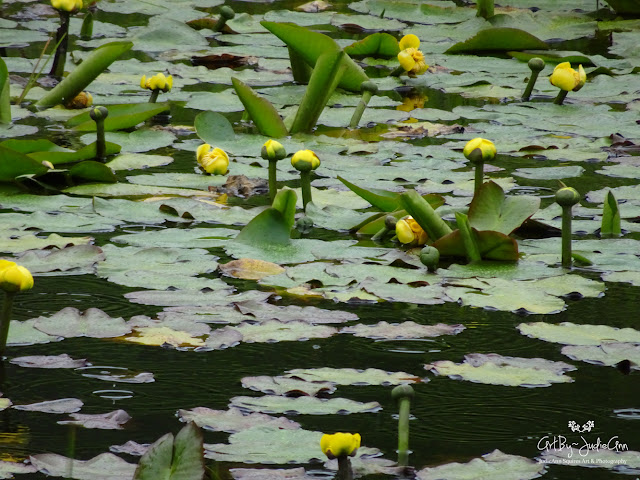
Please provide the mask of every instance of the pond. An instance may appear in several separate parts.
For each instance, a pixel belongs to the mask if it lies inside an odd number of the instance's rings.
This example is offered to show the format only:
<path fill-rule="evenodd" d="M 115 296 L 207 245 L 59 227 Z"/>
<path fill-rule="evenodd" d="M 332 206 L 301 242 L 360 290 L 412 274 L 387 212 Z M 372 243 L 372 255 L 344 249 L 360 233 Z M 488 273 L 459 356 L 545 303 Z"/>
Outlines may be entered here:
<path fill-rule="evenodd" d="M 121 153 L 107 153 L 107 169 L 76 171 L 60 148 L 27 151 L 36 169 L 17 176 L 9 163 L 24 157 L 9 140 L 49 140 L 73 155 L 96 140 L 95 125 L 83 129 L 71 118 L 90 109 L 32 108 L 57 83 L 45 74 L 11 110 L 11 122 L 0 126 L 0 255 L 31 270 L 35 287 L 16 296 L 1 384 L 0 473 L 21 478 L 132 478 L 132 464 L 137 464 L 144 447 L 169 432 L 176 434 L 190 418 L 202 427 L 210 478 L 332 478 L 338 465 L 327 461 L 319 446 L 322 433 L 359 432 L 363 443 L 352 463 L 356 476 L 373 479 L 398 478 L 398 406 L 390 394 L 395 385 L 412 385 L 409 462 L 420 478 L 591 479 L 640 476 L 639 290 L 640 276 L 638 117 L 640 84 L 637 18 L 598 2 L 502 1 L 489 21 L 476 16 L 475 5 L 449 1 L 367 0 L 356 2 L 226 2 L 236 13 L 222 32 L 212 30 L 223 3 L 216 0 L 186 0 L 169 4 L 155 0 L 102 0 L 92 7 L 93 35 L 80 38 L 86 8 L 71 14 L 66 71 L 71 71 L 96 48 L 113 41 L 133 42 L 85 89 L 119 121 L 133 113 L 114 104 L 151 105 L 139 78 L 164 72 L 174 83 L 158 97 L 159 110 L 105 136 Z M 276 164 L 281 204 L 297 202 L 297 225 L 287 225 L 287 207 L 269 208 L 268 162 L 261 155 L 267 124 L 244 113 L 242 87 L 232 86 L 233 76 L 270 101 L 289 130 L 307 87 L 293 80 L 287 45 L 259 22 L 292 23 L 330 36 L 342 49 L 377 32 L 417 36 L 429 70 L 413 77 L 388 75 L 398 66 L 397 56 L 358 55 L 349 72 L 371 78 L 377 89 L 356 128 L 347 128 L 362 94 L 338 86 L 312 129 L 278 138 L 289 156 Z M 17 100 L 54 47 L 36 64 L 61 19 L 48 2 L 4 1 L 0 6 L 0 51 L 10 74 L 10 97 Z M 385 199 L 410 210 L 404 191 L 422 194 L 458 235 L 458 243 L 437 244 L 442 256 L 434 272 L 419 262 L 420 247 L 402 245 L 389 232 L 378 241 L 371 238 L 383 225 L 368 223 Z M 465 218 L 517 256 L 517 261 L 497 261 L 482 245 L 483 262 L 469 262 L 458 254 Z M 561 267 L 561 210 L 553 195 L 564 184 L 577 190 L 581 201 L 573 207 L 572 267 Z M 559 89 L 548 81 L 554 67 L 565 60 L 585 68 L 586 84 L 568 94 L 562 106 L 553 103 Z M 474 198 L 474 167 L 462 152 L 469 139 L 491 139 L 498 152 L 484 163 L 484 184 Z M 290 157 L 299 150 L 313 150 L 322 163 L 311 173 L 312 199 L 304 217 L 301 174 L 291 166 Z M 207 175 L 196 165 L 196 151 L 205 142 L 229 155 L 228 175 Z M 601 235 L 609 191 L 619 207 L 621 235 Z M 526 62 L 537 55 L 546 61 L 528 102 L 520 100 L 530 72 Z M 63 456 L 85 461 L 109 453 L 94 471 L 79 463 L 69 472 Z M 272 240 L 285 223 L 286 240 Z M 477 35 L 489 31 L 492 44 Z"/>

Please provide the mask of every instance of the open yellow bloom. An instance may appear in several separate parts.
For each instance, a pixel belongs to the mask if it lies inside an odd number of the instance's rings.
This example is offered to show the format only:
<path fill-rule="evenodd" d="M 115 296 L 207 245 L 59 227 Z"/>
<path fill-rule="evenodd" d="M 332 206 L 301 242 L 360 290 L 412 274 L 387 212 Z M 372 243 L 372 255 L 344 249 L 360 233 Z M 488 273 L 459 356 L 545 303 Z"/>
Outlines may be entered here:
<path fill-rule="evenodd" d="M 361 442 L 361 438 L 360 434 L 355 434 L 338 432 L 338 433 L 332 435 L 328 434 L 324 434 L 321 440 L 320 444 L 322 451 L 330 460 L 341 456 L 355 456 L 357 450 L 360 446 Z"/>
<path fill-rule="evenodd" d="M 414 47 L 410 47 L 401 51 L 398 55 L 398 60 L 403 69 L 412 77 L 423 74 L 429 67 L 425 62 L 424 54 L 421 51 Z"/>
<path fill-rule="evenodd" d="M 310 150 L 300 150 L 294 154 L 291 160 L 291 163 L 293 167 L 300 171 L 308 171 L 317 169 L 320 165 L 320 160 L 314 152 Z"/>
<path fill-rule="evenodd" d="M 141 88 L 145 89 L 154 90 L 160 90 L 166 93 L 172 89 L 173 80 L 171 75 L 167 76 L 166 77 L 163 73 L 159 73 L 149 78 L 144 75 L 142 76 L 140 84 Z"/>
<path fill-rule="evenodd" d="M 399 46 L 400 50 L 404 50 L 409 48 L 413 48 L 418 49 L 420 45 L 420 40 L 416 35 L 412 34 L 408 34 L 403 37 L 399 42 Z"/>
<path fill-rule="evenodd" d="M 82 0 L 51 0 L 52 7 L 59 11 L 74 12 L 82 8 L 83 4 Z"/>
<path fill-rule="evenodd" d="M 410 215 L 397 221 L 396 226 L 396 235 L 399 241 L 404 244 L 409 244 L 414 243 L 418 245 L 424 245 L 428 239 L 428 235 L 416 221 Z"/>
<path fill-rule="evenodd" d="M 471 140 L 465 145 L 463 152 L 464 156 L 468 159 L 472 160 L 477 161 L 477 159 L 471 159 L 470 156 L 474 150 L 479 149 L 482 153 L 482 162 L 493 160 L 496 156 L 497 152 L 495 145 L 490 141 L 479 137 Z"/>
<path fill-rule="evenodd" d="M 223 175 L 227 173 L 229 164 L 229 159 L 227 154 L 221 148 L 213 148 L 208 144 L 204 144 L 197 148 L 196 156 L 197 161 L 200 166 L 206 173 L 216 175 Z"/>
<path fill-rule="evenodd" d="M 559 88 L 566 91 L 577 91 L 581 89 L 586 82 L 586 74 L 581 64 L 579 66 L 577 71 L 572 68 L 569 62 L 563 62 L 556 66 L 550 77 L 550 83 Z"/>
<path fill-rule="evenodd" d="M 34 281 L 32 276 L 28 269 L 9 261 L 1 261 L 3 262 L 0 266 L 0 288 L 8 292 L 17 292 L 31 289 L 34 285 Z"/>

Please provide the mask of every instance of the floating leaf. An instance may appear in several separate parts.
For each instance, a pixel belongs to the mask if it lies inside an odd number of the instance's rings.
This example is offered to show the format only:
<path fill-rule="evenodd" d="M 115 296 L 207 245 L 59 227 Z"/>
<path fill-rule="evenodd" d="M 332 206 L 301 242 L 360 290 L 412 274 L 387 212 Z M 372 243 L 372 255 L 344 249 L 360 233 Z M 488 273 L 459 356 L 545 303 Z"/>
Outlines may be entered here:
<path fill-rule="evenodd" d="M 313 324 L 340 323 L 357 320 L 358 316 L 353 313 L 337 310 L 327 310 L 312 306 L 302 307 L 295 305 L 288 305 L 284 306 L 271 304 L 253 300 L 245 300 L 247 301 L 236 302 L 235 306 L 238 311 L 245 315 L 249 315 L 257 320 L 265 320 L 274 319 L 282 322 L 295 321 L 302 321 Z"/>
<path fill-rule="evenodd" d="M 533 49 L 542 50 L 546 50 L 549 48 L 547 44 L 524 30 L 513 28 L 497 28 L 483 29 L 466 41 L 457 43 L 449 48 L 445 53 L 453 54 L 456 53 L 464 53 L 484 51 L 504 51 L 529 50 Z"/>
<path fill-rule="evenodd" d="M 594 325 L 576 324 L 569 322 L 563 322 L 559 324 L 551 324 L 543 322 L 533 322 L 531 323 L 521 323 L 517 327 L 521 334 L 546 341 L 568 345 L 599 345 L 610 342 L 619 342 L 640 343 L 640 331 L 630 328 L 617 328 L 606 325 Z"/>
<path fill-rule="evenodd" d="M 339 385 L 380 385 L 387 386 L 413 383 L 420 380 L 419 378 L 414 375 L 403 372 L 387 372 L 379 369 L 371 368 L 363 370 L 359 370 L 351 368 L 345 368 L 339 369 L 324 367 L 325 368 L 307 369 L 296 369 L 287 371 L 285 376 L 292 378 L 299 378 L 309 382 L 326 381 Z"/>
<path fill-rule="evenodd" d="M 96 308 L 90 308 L 82 313 L 77 309 L 72 307 L 67 307 L 47 318 L 42 316 L 36 319 L 35 324 L 36 328 L 41 331 L 50 335 L 58 335 L 67 338 L 84 336 L 98 338 L 118 337 L 130 333 L 131 329 L 126 324 L 123 318 L 113 318 L 101 310 Z"/>
<path fill-rule="evenodd" d="M 129 336 L 124 338 L 128 341 L 138 343 L 145 345 L 159 346 L 168 345 L 175 347 L 188 346 L 195 347 L 204 345 L 204 341 L 200 338 L 196 338 L 185 332 L 178 331 L 165 327 L 140 327 L 135 329 L 137 336 Z"/>
<path fill-rule="evenodd" d="M 206 111 L 197 115 L 194 120 L 194 126 L 199 137 L 206 143 L 215 145 L 218 141 L 231 141 L 234 139 L 235 135 L 233 127 L 227 118 L 219 113 L 211 111 Z"/>
<path fill-rule="evenodd" d="M 261 468 L 257 469 L 239 468 L 233 468 L 229 470 L 235 480 L 313 480 L 315 477 L 307 475 L 304 467 L 298 467 L 300 468 L 278 469 L 269 469 Z M 316 3 L 323 0 L 313 0 L 315 1 L 310 3 Z"/>
<path fill-rule="evenodd" d="M 448 325 L 440 323 L 435 325 L 422 325 L 409 321 L 396 324 L 391 324 L 383 321 L 373 325 L 365 325 L 361 324 L 345 327 L 340 330 L 340 333 L 349 333 L 359 337 L 378 339 L 415 339 L 429 337 L 436 337 L 442 335 L 454 335 L 463 331 L 465 328 L 462 324 L 452 325 Z"/>
<path fill-rule="evenodd" d="M 378 411 L 382 408 L 378 402 L 370 402 L 364 403 L 342 398 L 323 399 L 307 396 L 293 398 L 281 396 L 269 395 L 259 397 L 251 397 L 245 396 L 233 397 L 230 402 L 230 407 L 234 407 L 253 412 L 259 412 L 271 414 L 276 413 L 289 413 L 294 412 L 298 414 L 319 415 L 323 415 L 361 413 L 374 413 Z"/>
<path fill-rule="evenodd" d="M 425 365 L 426 369 L 438 375 L 446 375 L 453 379 L 459 379 L 479 383 L 510 386 L 537 387 L 544 387 L 549 386 L 553 383 L 562 383 L 573 382 L 572 378 L 563 374 L 568 371 L 576 370 L 576 367 L 563 362 L 555 362 L 540 358 L 524 358 L 503 356 L 496 354 L 467 354 L 462 365 L 449 361 L 438 361 Z"/>
<path fill-rule="evenodd" d="M 83 414 L 75 413 L 70 415 L 73 420 L 60 421 L 56 422 L 63 425 L 72 425 L 81 426 L 85 428 L 98 429 L 123 429 L 122 425 L 132 418 L 123 410 L 116 410 L 111 412 L 103 414 Z"/>
<path fill-rule="evenodd" d="M 214 410 L 204 407 L 196 407 L 190 410 L 179 410 L 178 415 L 181 421 L 188 422 L 193 422 L 200 427 L 212 431 L 220 431 L 230 433 L 234 433 L 259 426 L 264 426 L 270 428 L 286 430 L 293 430 L 301 428 L 299 424 L 285 417 L 274 417 L 259 413 L 247 413 L 237 408 L 231 408 L 225 411 L 218 410 Z"/>
<path fill-rule="evenodd" d="M 242 258 L 229 262 L 226 264 L 218 265 L 220 270 L 227 275 L 235 278 L 239 278 L 247 280 L 260 280 L 266 276 L 279 274 L 285 271 L 284 268 L 274 263 L 247 258 Z"/>
<path fill-rule="evenodd" d="M 561 353 L 567 356 L 573 360 L 578 360 L 598 365 L 611 366 L 615 366 L 619 363 L 626 360 L 631 363 L 631 369 L 640 370 L 640 344 L 607 342 L 600 345 L 569 345 L 562 348 Z"/>
<path fill-rule="evenodd" d="M 67 353 L 54 356 L 44 356 L 46 355 L 16 357 L 10 360 L 11 363 L 16 364 L 22 367 L 37 368 L 79 368 L 87 365 L 87 361 L 84 359 L 72 359 Z"/>
<path fill-rule="evenodd" d="M 25 405 L 14 405 L 13 408 L 26 411 L 34 411 L 46 413 L 60 414 L 65 413 L 73 413 L 79 411 L 84 404 L 81 400 L 73 398 L 65 398 L 61 399 L 48 401 Z"/>
<path fill-rule="evenodd" d="M 317 325 L 311 326 L 306 322 L 297 321 L 283 322 L 275 320 L 271 320 L 257 325 L 246 324 L 242 324 L 236 327 L 229 327 L 236 330 L 242 334 L 244 342 L 251 343 L 256 342 L 267 343 L 271 343 L 283 341 L 303 341 L 312 338 L 327 338 L 338 332 L 336 328 Z"/>
<path fill-rule="evenodd" d="M 275 377 L 265 376 L 259 376 L 255 377 L 244 377 L 241 381 L 243 387 L 256 391 L 271 395 L 283 395 L 292 397 L 305 395 L 314 396 L 331 394 L 336 390 L 335 384 L 331 382 L 315 381 L 311 382 L 298 379 L 294 377 L 287 377 L 279 376 Z"/>
<path fill-rule="evenodd" d="M 38 471 L 43 472 L 50 476 L 56 476 L 81 480 L 121 480 L 125 478 L 132 478 L 136 468 L 136 464 L 131 464 L 119 457 L 110 453 L 103 453 L 89 460 L 83 461 L 69 458 L 56 454 L 49 453 L 33 455 L 29 457 L 30 462 Z"/>

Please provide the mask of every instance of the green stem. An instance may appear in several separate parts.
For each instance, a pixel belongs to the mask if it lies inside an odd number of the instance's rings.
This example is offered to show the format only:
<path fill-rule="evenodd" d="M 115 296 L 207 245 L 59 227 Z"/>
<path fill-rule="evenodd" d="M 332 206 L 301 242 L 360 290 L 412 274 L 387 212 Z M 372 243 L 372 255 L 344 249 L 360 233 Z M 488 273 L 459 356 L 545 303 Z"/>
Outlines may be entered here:
<path fill-rule="evenodd" d="M 96 130 L 97 134 L 96 145 L 96 160 L 103 162 L 106 158 L 106 147 L 105 134 L 104 119 L 96 119 Z"/>
<path fill-rule="evenodd" d="M 160 91 L 159 89 L 153 89 L 151 95 L 150 95 L 148 103 L 156 103 L 157 99 L 159 95 Z"/>
<path fill-rule="evenodd" d="M 562 206 L 562 258 L 561 262 L 563 267 L 570 268 L 572 264 L 571 246 L 572 234 L 572 206 Z"/>
<path fill-rule="evenodd" d="M 376 241 L 380 240 L 390 232 L 390 230 L 385 226 L 373 235 L 371 239 L 372 241 Z"/>
<path fill-rule="evenodd" d="M 372 96 L 372 92 L 367 91 L 365 90 L 362 94 L 362 96 L 354 112 L 349 125 L 349 128 L 357 128 L 363 114 Z"/>
<path fill-rule="evenodd" d="M 483 185 L 484 175 L 484 162 L 479 162 L 475 163 L 475 176 L 474 191 L 474 195 L 476 195 L 482 186 Z"/>
<path fill-rule="evenodd" d="M 15 296 L 18 292 L 5 292 L 5 296 L 3 304 L 2 312 L 0 318 L 0 360 L 1 362 L 5 352 L 11 319 L 11 315 L 13 303 Z"/>
<path fill-rule="evenodd" d="M 272 205 L 274 200 L 277 192 L 277 160 L 270 160 L 269 163 L 269 177 L 268 175 L 269 191 L 270 202 Z"/>
<path fill-rule="evenodd" d="M 312 201 L 311 190 L 311 171 L 300 171 L 301 179 L 301 186 L 303 201 L 303 207 L 305 211 L 308 203 Z"/>
<path fill-rule="evenodd" d="M 494 0 L 476 0 L 477 10 L 476 16 L 481 17 L 487 19 L 494 16 Z"/>
<path fill-rule="evenodd" d="M 538 71 L 532 71 L 531 75 L 529 79 L 528 83 L 522 96 L 522 101 L 529 101 L 532 92 L 535 84 L 537 80 L 539 73 Z"/>
<path fill-rule="evenodd" d="M 68 48 L 68 33 L 70 21 L 70 12 L 60 10 L 59 13 L 61 21 L 61 24 L 56 33 L 56 42 L 58 46 L 56 50 L 53 65 L 49 74 L 57 78 L 62 78 L 66 61 L 66 57 Z"/>
<path fill-rule="evenodd" d="M 554 101 L 554 104 L 559 105 L 563 105 L 563 103 L 568 93 L 568 91 L 564 90 L 560 90 L 560 91 Z"/>
<path fill-rule="evenodd" d="M 400 202 L 403 207 L 416 221 L 425 231 L 428 235 L 431 241 L 435 241 L 448 234 L 452 231 L 448 224 L 444 221 L 427 201 L 414 190 L 410 190 L 400 195 Z"/>
<path fill-rule="evenodd" d="M 408 466 L 409 448 L 409 428 L 410 410 L 411 398 L 405 397 L 400 399 L 399 404 L 398 436 L 398 464 L 401 466 Z"/>
<path fill-rule="evenodd" d="M 337 480 L 353 480 L 353 474 L 349 457 L 345 455 L 341 456 L 337 457 L 338 463 L 338 472 L 335 478 Z"/>

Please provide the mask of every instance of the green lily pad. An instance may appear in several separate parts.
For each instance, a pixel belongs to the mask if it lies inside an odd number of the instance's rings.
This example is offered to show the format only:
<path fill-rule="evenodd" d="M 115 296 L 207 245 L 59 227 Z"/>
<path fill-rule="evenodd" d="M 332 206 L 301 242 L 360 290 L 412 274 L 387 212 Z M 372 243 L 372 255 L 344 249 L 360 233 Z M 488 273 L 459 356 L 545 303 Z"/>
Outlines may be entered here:
<path fill-rule="evenodd" d="M 456 44 L 449 48 L 445 53 L 464 53 L 482 51 L 503 51 L 526 50 L 536 49 L 541 50 L 545 50 L 549 48 L 547 44 L 533 35 L 523 30 L 512 28 L 488 28 L 479 32 L 467 40 Z"/>
<path fill-rule="evenodd" d="M 312 338 L 327 338 L 337 333 L 337 329 L 333 327 L 323 326 L 318 325 L 310 326 L 308 322 L 296 321 L 282 322 L 275 320 L 271 320 L 256 325 L 248 324 L 242 324 L 232 328 L 240 332 L 243 337 L 243 342 L 252 343 L 256 342 L 265 343 L 271 343 L 283 341 L 303 341 Z"/>
<path fill-rule="evenodd" d="M 590 345 L 595 346 L 605 344 L 611 342 L 617 342 L 640 343 L 640 331 L 630 328 L 617 328 L 606 325 L 592 325 L 576 324 L 569 322 L 563 322 L 559 324 L 551 324 L 543 322 L 535 322 L 531 323 L 522 323 L 517 326 L 518 330 L 524 335 L 546 341 L 568 345 Z"/>
<path fill-rule="evenodd" d="M 87 361 L 84 359 L 72 359 L 68 354 L 61 354 L 59 355 L 43 355 L 16 357 L 11 359 L 10 362 L 22 367 L 35 368 L 79 368 L 87 365 Z"/>
<path fill-rule="evenodd" d="M 107 142 L 113 143 L 121 146 L 123 152 L 136 153 L 144 153 L 156 149 L 172 145 L 176 138 L 174 134 L 168 131 L 160 130 L 145 130 L 141 129 L 130 133 L 116 132 L 107 132 L 105 136 Z M 79 138 L 85 143 L 89 143 L 95 140 L 95 135 L 87 134 Z"/>
<path fill-rule="evenodd" d="M 291 377 L 287 377 L 279 376 L 275 377 L 265 376 L 257 376 L 255 377 L 244 377 L 241 381 L 243 387 L 270 395 L 300 396 L 304 395 L 313 396 L 324 395 L 332 393 L 336 390 L 335 384 L 328 382 L 324 382 L 318 381 L 310 382 Z"/>
<path fill-rule="evenodd" d="M 268 304 L 258 301 L 245 301 L 235 302 L 236 309 L 244 315 L 248 315 L 255 319 L 260 321 L 272 319 L 278 320 L 282 322 L 295 321 L 303 321 L 312 324 L 321 324 L 342 323 L 357 320 L 358 316 L 354 313 L 338 310 L 328 310 L 312 306 L 302 307 L 295 305 L 289 305 L 285 306 Z"/>
<path fill-rule="evenodd" d="M 598 365 L 611 366 L 615 366 L 622 361 L 629 361 L 631 365 L 631 369 L 640 370 L 640 344 L 626 343 L 606 342 L 599 345 L 569 345 L 562 348 L 561 353 L 574 360 L 582 361 Z"/>
<path fill-rule="evenodd" d="M 30 270 L 31 273 L 57 272 L 58 276 L 62 272 L 69 274 L 94 273 L 96 265 L 104 260 L 105 257 L 103 252 L 99 247 L 92 245 L 77 245 L 55 250 L 30 250 L 19 255 L 19 263 L 23 266 Z"/>
<path fill-rule="evenodd" d="M 379 369 L 371 368 L 363 370 L 359 370 L 351 368 L 345 368 L 339 369 L 324 367 L 325 368 L 305 369 L 296 369 L 287 371 L 285 376 L 292 378 L 299 378 L 309 382 L 326 381 L 339 385 L 382 385 L 386 386 L 413 383 L 420 380 L 417 376 L 404 372 L 387 372 Z"/>
<path fill-rule="evenodd" d="M 417 477 L 421 480 L 436 480 L 444 478 L 455 480 L 459 480 L 475 478 L 491 478 L 497 480 L 528 480 L 537 478 L 544 474 L 546 466 L 543 464 L 521 456 L 505 454 L 498 449 L 484 455 L 480 458 L 476 458 L 466 463 L 451 463 L 438 466 L 425 468 L 417 472 Z"/>
<path fill-rule="evenodd" d="M 40 454 L 34 455 L 29 458 L 31 463 L 38 471 L 47 472 L 47 475 L 71 478 L 79 480 L 121 480 L 124 478 L 132 478 L 136 468 L 136 464 L 131 464 L 116 455 L 109 453 L 103 453 L 93 458 L 85 461 L 72 459 L 56 454 Z"/>
<path fill-rule="evenodd" d="M 259 426 L 262 427 L 285 430 L 293 430 L 300 429 L 300 424 L 285 417 L 275 417 L 259 413 L 247 413 L 237 408 L 231 408 L 225 411 L 219 410 L 215 410 L 205 407 L 196 407 L 189 410 L 179 410 L 178 415 L 181 421 L 194 423 L 205 430 L 235 433 Z"/>
<path fill-rule="evenodd" d="M 62 340 L 64 337 L 50 335 L 46 334 L 35 327 L 36 319 L 21 321 L 15 321 L 11 322 L 7 341 L 7 345 L 19 346 L 39 344 L 43 344 Z"/>
<path fill-rule="evenodd" d="M 349 333 L 359 337 L 375 339 L 415 339 L 429 337 L 436 337 L 442 335 L 455 335 L 463 331 L 465 328 L 462 324 L 454 325 L 448 325 L 440 323 L 433 325 L 422 325 L 409 321 L 397 324 L 393 324 L 383 321 L 373 325 L 366 325 L 360 324 L 352 326 L 344 327 L 340 330 L 340 333 Z"/>
<path fill-rule="evenodd" d="M 79 411 L 84 404 L 81 400 L 73 398 L 65 398 L 62 399 L 46 401 L 25 405 L 12 405 L 14 409 L 26 411 L 34 411 L 46 413 L 60 414 L 67 413 L 74 413 Z"/>
<path fill-rule="evenodd" d="M 294 412 L 298 414 L 317 415 L 347 414 L 358 413 L 373 413 L 378 412 L 382 408 L 378 402 L 370 402 L 364 403 L 342 398 L 322 399 L 314 397 L 305 396 L 294 398 L 272 395 L 267 395 L 260 397 L 251 397 L 245 396 L 233 397 L 230 402 L 230 407 L 235 407 L 246 411 L 268 413 L 268 414 Z"/>
<path fill-rule="evenodd" d="M 49 335 L 60 336 L 67 338 L 84 336 L 96 338 L 105 338 L 122 336 L 132 331 L 126 324 L 123 318 L 112 318 L 100 309 L 94 308 L 90 308 L 82 313 L 77 309 L 72 307 L 67 307 L 48 317 L 38 317 L 35 321 L 35 325 L 37 329 Z"/>
<path fill-rule="evenodd" d="M 104 164 L 108 167 L 114 170 L 132 170 L 143 169 L 153 167 L 165 166 L 173 162 L 173 158 L 168 156 L 160 155 L 150 155 L 129 153 L 131 154 L 123 154 Z"/>
<path fill-rule="evenodd" d="M 114 411 L 102 414 L 89 414 L 73 413 L 69 416 L 73 419 L 56 422 L 62 425 L 74 425 L 92 429 L 115 430 L 122 429 L 124 424 L 130 420 L 131 418 L 126 411 L 120 409 Z"/>
<path fill-rule="evenodd" d="M 573 382 L 572 378 L 563 374 L 568 371 L 576 370 L 576 367 L 563 362 L 555 362 L 540 358 L 529 358 L 507 357 L 496 354 L 467 354 L 463 363 L 459 364 L 449 361 L 438 361 L 425 365 L 426 369 L 438 375 L 446 375 L 453 379 L 460 379 L 478 383 L 496 385 L 532 387 L 546 387 L 554 383 L 564 383 Z"/>

